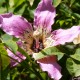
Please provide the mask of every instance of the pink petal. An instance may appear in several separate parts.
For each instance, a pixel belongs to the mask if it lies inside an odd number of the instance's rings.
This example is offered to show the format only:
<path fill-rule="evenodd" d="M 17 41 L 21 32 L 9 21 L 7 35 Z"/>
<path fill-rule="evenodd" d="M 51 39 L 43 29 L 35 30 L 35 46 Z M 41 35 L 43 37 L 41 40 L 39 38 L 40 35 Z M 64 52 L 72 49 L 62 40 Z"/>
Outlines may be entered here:
<path fill-rule="evenodd" d="M 7 49 L 8 55 L 9 56 L 14 59 L 11 59 L 11 64 L 10 64 L 12 68 L 13 66 L 16 66 L 18 64 L 18 62 L 22 62 L 22 60 L 25 60 L 27 58 L 21 54 L 20 52 L 16 52 L 16 54 L 13 53 L 9 49 Z M 14 61 L 17 60 L 18 62 Z M 15 60 L 12 60 L 15 59 Z M 18 57 L 18 56 L 20 56 Z M 20 57 L 20 58 L 19 58 Z M 21 58 L 22 58 L 22 59 Z"/>
<path fill-rule="evenodd" d="M 10 35 L 14 35 L 14 36 L 18 37 L 23 35 L 25 31 L 29 31 L 28 32 L 32 30 L 32 28 L 29 22 L 24 18 L 18 15 L 14 15 L 10 13 L 5 13 L 7 14 L 2 14 L 1 16 L 3 20 L 2 25 L 2 27 L 0 27 L 4 30 L 3 31 Z"/>
<path fill-rule="evenodd" d="M 27 58 L 19 52 L 17 50 L 16 54 L 12 53 L 9 49 L 7 49 L 8 55 L 9 56 L 12 58 L 14 58 L 12 59 L 11 59 L 11 65 L 10 63 L 11 67 L 12 67 L 17 65 L 18 63 L 18 62 L 21 62 Z M 23 43 L 21 41 L 17 41 L 18 46 L 21 47 L 23 46 Z M 17 62 L 15 61 L 16 60 L 19 61 Z M 13 59 L 14 59 L 15 59 L 14 61 Z"/>
<path fill-rule="evenodd" d="M 65 44 L 67 42 L 73 42 L 73 41 L 80 33 L 80 26 L 73 26 L 72 28 L 64 30 L 65 29 L 61 29 L 53 31 L 52 36 L 53 41 L 54 40 L 53 46 L 61 44 Z"/>
<path fill-rule="evenodd" d="M 34 28 L 37 29 L 38 27 L 42 27 L 44 29 L 48 32 L 51 31 L 51 25 L 54 23 L 54 19 L 56 14 L 55 9 L 52 4 L 52 0 L 41 0 L 41 2 L 39 3 L 34 15 Z"/>
<path fill-rule="evenodd" d="M 50 56 L 46 57 L 37 61 L 40 65 L 40 66 L 43 71 L 47 71 L 49 76 L 55 80 L 59 80 L 62 76 L 60 72 L 61 72 L 61 68 L 57 63 L 56 56 Z"/>
<path fill-rule="evenodd" d="M 3 19 L 1 15 L 0 18 L 0 28 L 2 25 Z"/>

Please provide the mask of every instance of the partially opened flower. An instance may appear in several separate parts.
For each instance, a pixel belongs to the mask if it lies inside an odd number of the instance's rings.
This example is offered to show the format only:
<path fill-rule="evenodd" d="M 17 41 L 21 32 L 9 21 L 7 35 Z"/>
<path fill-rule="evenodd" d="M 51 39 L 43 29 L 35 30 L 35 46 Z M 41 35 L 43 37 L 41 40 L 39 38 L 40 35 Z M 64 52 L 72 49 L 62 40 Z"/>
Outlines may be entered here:
<path fill-rule="evenodd" d="M 52 33 L 51 30 L 51 26 L 54 22 L 54 19 L 56 15 L 55 9 L 52 5 L 52 0 L 41 0 L 41 2 L 39 3 L 37 8 L 34 14 L 34 23 L 32 27 L 31 24 L 26 20 L 22 17 L 17 15 L 9 14 L 11 13 L 0 15 L 0 20 L 1 18 L 0 25 L 2 26 L 0 26 L 4 31 L 10 35 L 12 35 L 19 38 L 25 43 L 23 45 L 24 49 L 28 52 L 26 53 L 33 54 L 38 54 L 38 52 L 45 48 L 62 44 L 65 44 L 67 42 L 72 42 L 74 39 L 79 33 L 79 27 L 76 27 L 76 26 L 70 29 L 66 30 L 61 29 L 53 31 Z M 43 58 L 36 61 L 40 64 L 40 65 L 43 71 L 47 71 L 50 77 L 53 78 L 55 79 L 53 80 L 59 80 L 61 77 L 62 76 L 60 72 L 61 72 L 61 68 L 57 63 L 57 57 L 54 55 L 50 56 L 46 56 Z M 71 32 L 71 30 L 76 30 L 73 32 Z"/>

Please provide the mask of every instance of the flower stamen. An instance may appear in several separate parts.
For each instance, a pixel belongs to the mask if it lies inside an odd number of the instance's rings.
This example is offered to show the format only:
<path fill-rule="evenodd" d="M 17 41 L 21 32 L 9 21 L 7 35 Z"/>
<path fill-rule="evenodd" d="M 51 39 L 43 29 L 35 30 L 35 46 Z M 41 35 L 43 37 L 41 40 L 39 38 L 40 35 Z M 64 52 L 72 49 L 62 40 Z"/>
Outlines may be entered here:
<path fill-rule="evenodd" d="M 32 44 L 31 48 L 33 51 L 33 52 L 37 53 L 43 49 L 44 49 L 44 48 L 42 40 L 39 40 L 38 44 L 36 44 L 36 40 L 33 40 L 33 44 Z"/>

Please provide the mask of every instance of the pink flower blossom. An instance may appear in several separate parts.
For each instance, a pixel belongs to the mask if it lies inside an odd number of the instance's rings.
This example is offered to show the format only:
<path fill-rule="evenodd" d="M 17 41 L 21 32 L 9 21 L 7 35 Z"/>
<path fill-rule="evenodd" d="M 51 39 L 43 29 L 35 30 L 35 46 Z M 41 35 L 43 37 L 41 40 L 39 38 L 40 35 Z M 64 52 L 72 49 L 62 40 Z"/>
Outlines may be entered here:
<path fill-rule="evenodd" d="M 41 0 L 41 1 L 38 5 L 35 11 L 34 16 L 34 21 L 33 28 L 31 25 L 27 20 L 22 17 L 18 15 L 14 15 L 10 13 L 5 14 L 1 15 L 0 16 L 0 28 L 2 28 L 4 32 L 5 32 L 10 35 L 12 35 L 21 39 L 24 45 L 23 44 L 23 48 L 25 48 L 27 52 L 27 53 L 32 54 L 36 54 L 43 49 L 46 48 L 53 46 L 59 45 L 62 44 L 62 45 L 66 43 L 67 42 L 71 42 L 79 35 L 80 31 L 80 26 L 74 26 L 71 28 L 66 30 L 62 29 L 56 30 L 52 32 L 51 31 L 51 27 L 54 22 L 54 19 L 56 15 L 56 13 L 55 9 L 52 4 L 52 0 Z M 42 70 L 45 71 L 47 71 L 50 77 L 53 78 L 55 79 L 53 80 L 59 80 L 61 77 L 62 76 L 60 72 L 61 72 L 61 68 L 57 63 L 57 57 L 53 55 L 51 56 L 47 56 L 39 60 L 36 61 L 40 64 Z M 17 57 L 13 55 L 9 55 L 12 57 L 16 59 L 17 59 Z M 16 53 L 19 55 L 20 55 L 20 53 Z M 23 59 L 25 59 L 24 57 Z M 24 43 L 25 42 L 27 43 Z"/>

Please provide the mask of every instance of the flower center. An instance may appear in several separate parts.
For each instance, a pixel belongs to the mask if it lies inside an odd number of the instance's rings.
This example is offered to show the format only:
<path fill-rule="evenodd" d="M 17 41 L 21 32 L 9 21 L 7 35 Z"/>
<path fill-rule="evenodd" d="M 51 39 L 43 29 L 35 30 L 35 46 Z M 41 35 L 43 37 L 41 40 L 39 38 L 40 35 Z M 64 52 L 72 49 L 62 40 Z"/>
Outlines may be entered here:
<path fill-rule="evenodd" d="M 37 53 L 43 49 L 44 47 L 42 40 L 39 40 L 38 45 L 38 46 L 37 48 L 36 42 L 37 41 L 33 40 L 33 44 L 32 44 L 31 48 L 33 51 L 33 52 Z"/>

